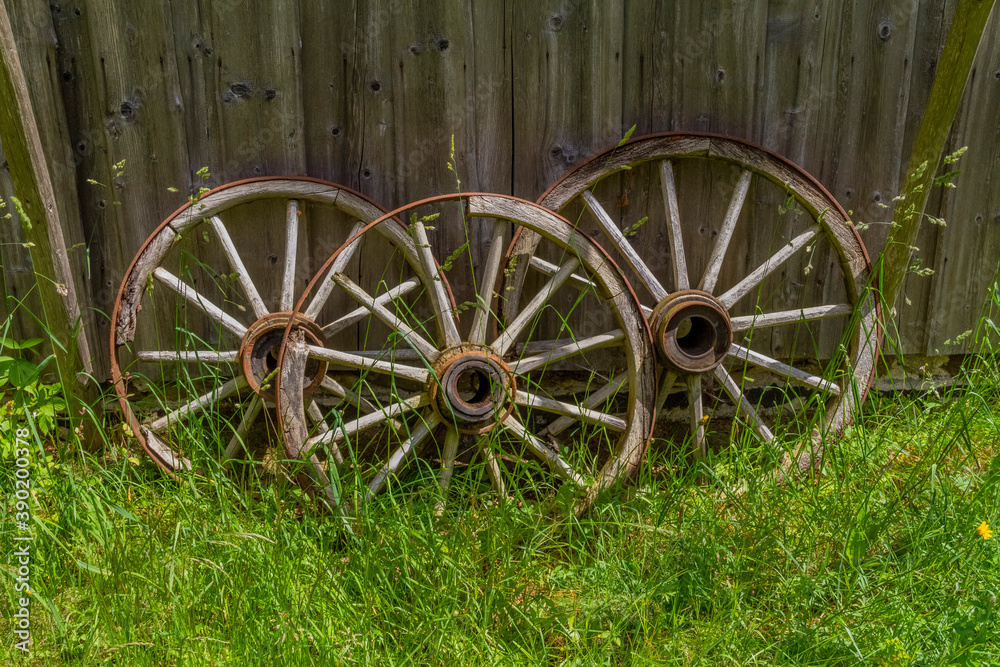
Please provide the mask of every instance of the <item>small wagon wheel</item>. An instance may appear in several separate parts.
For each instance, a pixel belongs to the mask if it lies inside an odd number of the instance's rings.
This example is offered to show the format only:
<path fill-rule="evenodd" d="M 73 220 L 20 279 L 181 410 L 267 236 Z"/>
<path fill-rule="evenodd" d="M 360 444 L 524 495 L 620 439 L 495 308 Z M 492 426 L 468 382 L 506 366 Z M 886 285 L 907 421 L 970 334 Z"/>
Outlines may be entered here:
<path fill-rule="evenodd" d="M 605 240 L 638 292 L 656 344 L 660 368 L 658 406 L 688 424 L 686 438 L 698 457 L 707 452 L 707 427 L 713 416 L 734 416 L 765 442 L 776 445 L 776 423 L 810 426 L 809 450 L 813 454 L 822 434 L 840 434 L 864 398 L 872 379 L 879 346 L 876 304 L 867 286 L 871 267 L 865 248 L 842 207 L 815 179 L 787 160 L 754 145 L 718 135 L 670 133 L 637 138 L 586 161 L 551 186 L 538 202 Z M 518 269 L 504 289 L 516 294 L 531 274 L 551 275 L 553 267 L 537 254 L 538 235 L 525 230 L 511 245 Z M 505 320 L 517 317 L 515 301 L 509 302 Z M 798 461 L 805 468 L 814 456 Z"/>
<path fill-rule="evenodd" d="M 557 215 L 529 202 L 501 195 L 467 194 L 429 198 L 385 215 L 406 220 L 420 253 L 385 268 L 386 256 L 367 256 L 370 271 L 362 285 L 334 269 L 344 254 L 352 252 L 381 221 L 375 222 L 339 249 L 316 275 L 295 309 L 299 311 L 316 290 L 333 285 L 351 297 L 364 315 L 362 354 L 311 343 L 290 331 L 282 353 L 278 411 L 289 455 L 305 460 L 313 483 L 323 487 L 327 503 L 349 512 L 361 509 L 386 488 L 412 484 L 433 489 L 437 503 L 454 490 L 453 477 L 473 493 L 483 490 L 532 500 L 561 499 L 580 510 L 600 491 L 634 473 L 651 435 L 655 381 L 652 342 L 639 305 L 620 272 L 596 244 Z M 555 263 L 554 276 L 525 285 L 521 315 L 497 330 L 498 286 L 515 267 L 503 265 L 506 242 L 520 228 L 540 235 L 540 246 Z M 328 375 L 376 406 L 368 415 L 349 408 L 324 415 L 335 427 L 325 433 L 308 424 L 301 389 L 301 367 L 307 362 L 326 364 Z M 470 229 L 478 229 L 488 241 L 481 249 L 469 244 Z M 455 292 L 453 299 L 444 291 L 444 275 Z M 468 470 L 472 474 L 453 476 L 456 469 Z M 585 281 L 587 286 L 571 286 L 573 279 Z"/>
<path fill-rule="evenodd" d="M 274 402 L 274 376 L 282 334 L 291 320 L 315 344 L 357 334 L 341 323 L 341 313 L 329 290 L 319 290 L 292 318 L 291 306 L 318 265 L 350 235 L 385 213 L 369 199 L 338 185 L 308 178 L 262 178 L 226 184 L 178 209 L 152 233 L 128 268 L 113 309 L 111 335 L 112 378 L 126 422 L 149 456 L 168 473 L 200 466 L 211 459 L 220 464 L 245 457 L 247 448 L 267 440 L 276 427 L 270 412 Z M 326 365 L 313 363 L 306 371 L 310 376 L 308 409 L 322 429 L 321 402 L 351 401 L 367 412 L 374 407 L 334 385 L 321 383 Z M 403 247 L 413 245 L 400 222 L 385 219 L 377 230 Z M 341 271 L 351 258 L 341 254 Z"/>

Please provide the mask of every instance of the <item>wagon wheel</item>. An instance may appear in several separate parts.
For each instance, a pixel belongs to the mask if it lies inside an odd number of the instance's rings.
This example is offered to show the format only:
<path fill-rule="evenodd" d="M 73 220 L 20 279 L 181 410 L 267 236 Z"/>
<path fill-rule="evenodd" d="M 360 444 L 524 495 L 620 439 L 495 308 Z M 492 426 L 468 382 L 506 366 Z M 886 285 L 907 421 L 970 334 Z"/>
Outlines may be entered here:
<path fill-rule="evenodd" d="M 210 461 L 227 464 L 261 453 L 276 432 L 273 418 L 274 374 L 282 335 L 291 319 L 291 306 L 318 265 L 348 237 L 385 213 L 381 208 L 358 194 L 334 184 L 306 178 L 265 178 L 227 184 L 180 208 L 153 232 L 129 267 L 113 310 L 111 337 L 112 378 L 126 422 L 147 453 L 168 473 L 202 466 Z M 329 290 L 319 290 L 294 316 L 295 325 L 314 343 L 323 344 L 356 336 L 356 331 L 343 324 L 339 307 Z M 363 412 L 374 407 L 338 386 L 322 382 L 325 364 L 309 365 L 308 408 L 318 428 L 323 428 L 320 405 L 341 402 L 355 403 Z M 376 229 L 402 246 L 412 245 L 400 223 L 387 220 Z M 341 254 L 341 271 L 351 258 Z"/>
<path fill-rule="evenodd" d="M 605 241 L 637 290 L 655 341 L 660 369 L 657 407 L 688 427 L 675 435 L 691 443 L 695 457 L 706 455 L 710 432 L 725 433 L 719 426 L 732 416 L 765 443 L 778 446 L 778 425 L 810 435 L 798 463 L 803 469 L 813 461 L 825 435 L 839 435 L 863 400 L 873 377 L 879 342 L 875 301 L 866 287 L 871 267 L 864 246 L 841 206 L 815 179 L 787 160 L 746 142 L 714 135 L 672 133 L 638 138 L 588 160 L 560 179 L 538 201 Z M 537 253 L 538 235 L 525 229 L 511 246 L 519 269 L 505 288 L 515 295 L 533 274 L 550 275 L 554 267 Z M 515 300 L 504 311 L 507 321 L 518 314 Z"/>
<path fill-rule="evenodd" d="M 638 304 L 619 271 L 595 243 L 559 217 L 534 204 L 504 195 L 471 194 L 434 197 L 386 214 L 407 220 L 420 254 L 398 262 L 384 256 L 365 257 L 369 270 L 358 282 L 336 270 L 340 258 L 366 239 L 371 227 L 340 248 L 313 278 L 296 311 L 320 288 L 333 286 L 355 300 L 365 337 L 357 354 L 311 343 L 291 332 L 281 360 L 279 414 L 289 455 L 305 460 L 312 482 L 323 487 L 327 501 L 348 512 L 359 510 L 388 488 L 421 488 L 440 504 L 448 494 L 494 493 L 531 501 L 562 502 L 581 510 L 603 489 L 633 474 L 644 453 L 652 428 L 655 382 L 652 343 Z M 505 240 L 521 228 L 538 234 L 556 267 L 552 277 L 525 286 L 521 315 L 497 330 L 497 287 L 513 267 L 504 265 Z M 328 376 L 377 406 L 367 415 L 350 408 L 324 414 L 334 428 L 323 433 L 307 422 L 300 369 L 305 362 L 326 364 Z M 446 275 L 456 294 L 449 298 L 441 278 Z M 470 234 L 478 233 L 484 243 L 469 243 Z"/>

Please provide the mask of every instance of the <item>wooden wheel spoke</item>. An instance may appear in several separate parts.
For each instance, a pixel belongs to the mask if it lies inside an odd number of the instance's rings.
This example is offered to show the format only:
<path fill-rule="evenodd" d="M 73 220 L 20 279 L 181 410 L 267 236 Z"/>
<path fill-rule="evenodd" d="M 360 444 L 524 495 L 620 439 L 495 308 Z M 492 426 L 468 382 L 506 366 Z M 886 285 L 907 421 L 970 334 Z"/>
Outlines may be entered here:
<path fill-rule="evenodd" d="M 812 321 L 841 316 L 850 315 L 853 311 L 852 305 L 844 304 L 828 305 L 747 316 L 731 317 L 731 325 L 734 332 L 775 326 L 806 321 Z"/>
<path fill-rule="evenodd" d="M 715 377 L 721 381 L 724 390 L 736 405 L 738 410 L 743 413 L 756 433 L 766 442 L 772 441 L 774 436 L 762 420 L 754 408 L 745 397 L 742 392 L 729 373 L 720 366 L 714 370 Z"/>
<path fill-rule="evenodd" d="M 315 322 L 335 287 L 333 280 L 334 275 L 345 272 L 347 266 L 361 245 L 360 237 L 345 248 L 341 249 L 328 272 L 324 277 L 304 313 L 306 318 Z M 365 226 L 364 222 L 358 221 L 349 232 L 347 239 L 349 240 L 355 237 Z M 341 318 L 327 326 L 331 327 L 345 318 Z M 349 326 L 355 322 L 350 322 L 343 327 Z M 362 309 L 362 313 L 368 312 Z M 329 334 L 336 331 L 328 331 Z"/>
<path fill-rule="evenodd" d="M 247 329 L 234 318 L 224 312 L 207 298 L 162 267 L 157 267 L 152 274 L 162 283 L 183 297 L 212 319 L 239 337 L 243 337 Z"/>
<path fill-rule="evenodd" d="M 532 255 L 528 265 L 541 273 L 550 276 L 554 275 L 559 271 L 560 267 L 555 264 L 542 259 L 536 256 Z M 597 284 L 591 280 L 576 273 L 572 273 L 567 281 L 568 285 L 584 291 L 591 290 L 597 291 Z"/>
<path fill-rule="evenodd" d="M 533 319 L 542 309 L 553 295 L 569 278 L 580 263 L 576 257 L 571 257 L 548 281 L 508 326 L 505 330 L 490 346 L 495 353 L 502 356 L 507 352 L 514 343 L 517 337 L 526 329 Z"/>
<path fill-rule="evenodd" d="M 362 306 L 342 316 L 322 328 L 327 336 L 331 336 L 365 319 L 372 312 L 366 307 Z M 419 287 L 421 281 L 417 278 L 412 278 L 374 297 L 374 303 L 384 308 L 387 304 Z M 336 285 L 331 274 L 329 281 L 331 288 Z"/>
<path fill-rule="evenodd" d="M 454 466 L 461 437 L 461 435 L 457 428 L 449 427 L 445 436 L 444 449 L 442 455 L 442 464 L 439 475 L 439 485 L 443 492 L 448 489 L 454 470 Z"/>
<path fill-rule="evenodd" d="M 147 425 L 148 429 L 154 433 L 160 433 L 181 419 L 189 417 L 246 387 L 247 382 L 243 375 L 239 375 L 220 386 L 182 405 Z"/>
<path fill-rule="evenodd" d="M 592 290 L 596 293 L 599 293 L 596 283 L 577 273 L 571 275 L 566 284 L 571 287 L 584 291 Z M 529 266 L 543 274 L 551 276 L 558 272 L 559 268 L 557 265 L 532 255 L 529 261 Z M 646 317 L 652 316 L 653 309 L 642 304 L 641 308 Z"/>
<path fill-rule="evenodd" d="M 259 395 L 254 395 L 244 412 L 241 421 L 229 442 L 223 456 L 223 461 L 228 461 L 234 458 L 238 450 L 245 446 L 245 438 L 249 430 L 260 414 L 263 407 L 263 400 Z"/>
<path fill-rule="evenodd" d="M 438 350 L 394 313 L 381 305 L 358 285 L 342 272 L 334 275 L 332 280 L 377 317 L 405 339 L 407 343 L 427 360 L 432 361 L 438 357 Z"/>
<path fill-rule="evenodd" d="M 837 384 L 791 366 L 739 345 L 733 344 L 730 349 L 728 356 L 745 361 L 755 366 L 765 368 L 787 379 L 791 379 L 814 388 L 839 396 L 842 394 L 841 389 Z"/>
<path fill-rule="evenodd" d="M 687 381 L 687 389 L 691 435 L 692 435 L 692 445 L 696 459 L 703 459 L 707 454 L 707 445 L 705 435 L 705 425 L 701 377 L 698 373 L 690 376 Z"/>
<path fill-rule="evenodd" d="M 429 294 L 434 308 L 440 332 L 447 348 L 456 347 L 460 345 L 462 341 L 455 321 L 450 298 L 447 293 L 437 265 L 434 259 L 424 225 L 421 221 L 416 221 L 412 227 L 413 236 L 417 246 L 417 254 L 420 265 L 430 288 Z"/>
<path fill-rule="evenodd" d="M 238 361 L 239 351 L 218 351 L 208 350 L 176 351 L 160 350 L 158 351 L 139 351 L 136 356 L 140 361 L 151 362 L 158 362 L 175 361 L 187 363 L 205 363 L 212 364 L 229 363 Z"/>
<path fill-rule="evenodd" d="M 372 480 L 368 487 L 365 500 L 369 500 L 382 489 L 387 479 L 391 476 L 397 476 L 405 463 L 412 457 L 416 449 L 440 423 L 441 419 L 433 412 L 429 412 L 413 429 L 409 437 L 394 450 L 386 463 Z"/>
<path fill-rule="evenodd" d="M 518 390 L 515 397 L 515 403 L 524 407 L 537 409 L 572 418 L 579 421 L 606 427 L 615 431 L 622 432 L 626 430 L 627 424 L 623 419 L 591 409 L 559 401 L 525 391 Z"/>
<path fill-rule="evenodd" d="M 718 298 L 726 307 L 730 308 L 759 284 L 771 273 L 782 265 L 799 250 L 810 242 L 820 230 L 819 226 L 814 224 L 805 232 L 796 237 L 731 289 Z"/>
<path fill-rule="evenodd" d="M 331 430 L 313 437 L 306 441 L 305 451 L 310 451 L 320 444 L 336 443 L 350 438 L 362 431 L 380 423 L 386 422 L 391 423 L 395 418 L 429 404 L 429 396 L 422 392 L 412 397 L 390 405 L 343 424 L 341 428 Z"/>
<path fill-rule="evenodd" d="M 485 465 L 493 487 L 498 496 L 503 497 L 507 496 L 506 487 L 503 475 L 503 470 L 497 455 L 491 445 L 489 433 L 481 436 L 477 443 L 477 448 L 482 458 Z"/>
<path fill-rule="evenodd" d="M 505 230 L 509 223 L 501 219 L 495 219 L 493 225 L 490 244 L 486 262 L 482 272 L 472 326 L 468 341 L 476 346 L 485 344 L 490 317 L 492 313 L 493 294 L 497 286 L 497 282 L 505 248 L 504 241 Z"/>
<path fill-rule="evenodd" d="M 549 350 L 529 357 L 525 357 L 512 364 L 511 369 L 514 373 L 521 374 L 526 373 L 536 368 L 560 361 L 588 351 L 604 348 L 620 344 L 624 339 L 624 332 L 619 329 L 607 333 L 567 342 L 553 341 Z"/>
<path fill-rule="evenodd" d="M 742 209 L 750 184 L 752 173 L 748 170 L 744 169 L 737 184 L 711 254 L 707 267 L 700 283 L 699 289 L 712 293 L 714 289 L 734 230 Z"/>
<path fill-rule="evenodd" d="M 619 391 L 628 379 L 627 373 L 621 373 L 598 390 L 590 394 L 584 402 L 584 408 L 593 409 L 605 402 Z M 539 437 L 555 436 L 579 421 L 576 417 L 564 416 L 554 421 L 539 433 Z"/>
<path fill-rule="evenodd" d="M 660 383 L 656 403 L 656 411 L 659 412 L 662 408 L 671 389 L 675 386 L 678 376 L 674 371 L 664 370 L 663 376 Z"/>
<path fill-rule="evenodd" d="M 407 347 L 402 348 L 388 347 L 387 348 L 378 350 L 360 350 L 348 351 L 348 353 L 363 357 L 385 361 L 418 361 L 426 358 L 414 349 Z"/>
<path fill-rule="evenodd" d="M 673 258 L 673 267 L 676 290 L 684 290 L 690 287 L 689 273 L 687 267 L 677 199 L 677 193 L 671 160 L 663 160 L 660 164 L 661 186 L 664 202 L 664 208 L 667 220 L 666 228 Z M 665 298 L 654 295 L 658 302 Z"/>
<path fill-rule="evenodd" d="M 141 426 L 140 430 L 146 442 L 146 446 L 150 448 L 159 459 L 172 470 L 176 470 L 180 468 L 192 471 L 193 467 L 191 461 L 185 457 L 180 456 L 176 453 L 161 439 L 146 426 Z"/>
<path fill-rule="evenodd" d="M 376 406 L 359 394 L 344 387 L 338 382 L 326 375 L 321 381 L 320 387 L 341 398 L 365 414 L 372 413 L 379 409 Z"/>
<path fill-rule="evenodd" d="M 223 250 L 231 267 L 238 275 L 238 280 L 246 295 L 257 318 L 265 317 L 269 312 L 251 279 L 222 220 L 217 216 L 212 216 L 211 221 L 213 228 L 222 244 Z"/>
<path fill-rule="evenodd" d="M 501 422 L 507 431 L 523 442 L 534 454 L 548 465 L 557 475 L 581 488 L 585 488 L 587 484 L 583 478 L 573 470 L 571 466 L 564 460 L 550 447 L 528 431 L 512 412 Z"/>
<path fill-rule="evenodd" d="M 297 200 L 290 200 L 287 205 L 286 226 L 286 242 L 285 261 L 282 284 L 282 289 L 279 304 L 279 311 L 286 312 L 291 311 L 294 295 L 294 286 L 299 224 L 299 209 Z"/>
<path fill-rule="evenodd" d="M 600 225 L 605 234 L 612 240 L 628 264 L 636 273 L 657 302 L 665 299 L 668 293 L 620 230 L 614 221 L 589 190 L 585 190 L 582 196 L 588 208 Z"/>
<path fill-rule="evenodd" d="M 411 366 L 369 358 L 359 355 L 316 346 L 309 345 L 309 357 L 337 365 L 363 370 L 367 370 L 389 375 L 393 375 L 421 382 L 426 382 L 429 376 L 429 371 L 424 368 L 418 368 Z"/>
<path fill-rule="evenodd" d="M 315 426 L 317 434 L 322 436 L 330 432 L 331 430 L 324 417 L 318 403 L 314 400 L 310 400 L 307 406 L 306 413 Z M 330 452 L 336 464 L 343 464 L 344 458 L 338 446 L 334 442 L 330 442 Z"/>

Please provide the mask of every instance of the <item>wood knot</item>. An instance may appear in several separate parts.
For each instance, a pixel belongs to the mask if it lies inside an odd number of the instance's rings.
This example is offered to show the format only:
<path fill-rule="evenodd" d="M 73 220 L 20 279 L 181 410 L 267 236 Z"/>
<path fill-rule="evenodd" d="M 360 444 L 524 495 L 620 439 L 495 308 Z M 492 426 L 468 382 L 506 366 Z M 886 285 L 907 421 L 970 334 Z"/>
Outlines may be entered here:
<path fill-rule="evenodd" d="M 252 83 L 244 81 L 242 82 L 238 82 L 231 84 L 230 91 L 232 95 L 238 98 L 242 98 L 247 96 L 252 92 L 253 88 Z"/>
<path fill-rule="evenodd" d="M 555 15 L 550 18 L 548 24 L 551 30 L 556 32 L 560 31 L 563 26 L 564 22 L 563 17 L 559 15 Z"/>
<path fill-rule="evenodd" d="M 450 44 L 448 39 L 440 38 L 437 43 L 437 46 L 440 52 L 444 52 L 449 48 Z"/>
<path fill-rule="evenodd" d="M 121 104 L 119 111 L 123 120 L 129 121 L 133 120 L 137 109 L 137 105 L 130 101 L 126 101 Z"/>
<path fill-rule="evenodd" d="M 381 89 L 381 84 L 379 81 L 375 80 L 370 85 L 370 91 L 378 93 Z"/>
<path fill-rule="evenodd" d="M 877 28 L 877 32 L 878 36 L 882 41 L 886 41 L 890 38 L 891 32 L 891 21 L 887 18 L 883 18 L 879 23 Z"/>

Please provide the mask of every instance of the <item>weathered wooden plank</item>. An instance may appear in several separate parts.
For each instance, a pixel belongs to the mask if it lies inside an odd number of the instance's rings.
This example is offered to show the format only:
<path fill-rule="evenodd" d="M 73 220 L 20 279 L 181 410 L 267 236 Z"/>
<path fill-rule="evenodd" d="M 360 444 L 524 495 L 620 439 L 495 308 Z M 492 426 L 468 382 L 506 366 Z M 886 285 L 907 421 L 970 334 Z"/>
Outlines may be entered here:
<path fill-rule="evenodd" d="M 622 3 L 568 3 L 547 1 L 511 3 L 507 16 L 512 25 L 512 73 L 514 94 L 512 120 L 515 128 L 513 146 L 514 194 L 534 200 L 553 182 L 573 165 L 617 142 L 622 136 L 621 122 L 622 50 L 624 12 Z"/>
<path fill-rule="evenodd" d="M 32 267 L 29 249 L 20 224 L 15 224 L 11 199 L 14 193 L 9 171 L 5 169 L 0 169 L 0 198 L 7 202 L 7 206 L 0 210 L 0 267 L 2 267 L 0 282 L 5 297 L 0 304 L 0 315 L 6 323 L 10 317 L 11 328 L 8 335 L 20 339 L 46 336 L 41 323 L 26 315 L 25 311 L 40 314 L 43 310 L 39 294 L 34 288 L 36 281 Z M 2 145 L 0 145 L 0 165 L 7 162 Z M 6 215 L 11 215 L 11 219 L 6 219 Z"/>
<path fill-rule="evenodd" d="M 129 261 L 152 230 L 185 196 L 168 192 L 168 186 L 184 187 L 187 151 L 183 128 L 182 104 L 176 86 L 176 70 L 169 14 L 161 3 L 126 4 L 98 1 L 65 3 L 54 24 L 59 37 L 68 123 L 78 161 L 77 174 L 84 233 L 89 241 L 94 308 L 108 314 Z M 106 338 L 108 319 L 98 318 L 98 331 Z"/>
<path fill-rule="evenodd" d="M 972 351 L 971 338 L 954 345 L 955 338 L 977 326 L 980 311 L 994 282 L 1000 244 L 1000 193 L 996 185 L 1000 176 L 1000 128 L 996 121 L 996 110 L 1000 104 L 1000 12 L 995 6 L 977 55 L 946 153 L 968 145 L 968 151 L 961 161 L 941 169 L 959 168 L 964 172 L 956 180 L 957 189 L 947 191 L 940 214 L 949 224 L 943 228 L 934 226 L 939 242 L 931 266 L 935 272 L 930 278 L 930 294 L 926 317 L 918 324 L 926 333 L 925 354 L 951 354 Z"/>
<path fill-rule="evenodd" d="M 10 174 L 14 196 L 8 206 L 12 224 L 19 225 L 30 249 L 31 263 L 41 301 L 47 336 L 51 342 L 60 381 L 71 408 L 70 415 L 71 424 L 76 421 L 77 401 L 82 399 L 89 403 L 96 397 L 94 385 L 89 382 L 92 369 L 92 360 L 80 315 L 80 295 L 67 252 L 62 221 L 35 114 L 6 7 L 0 5 L 0 97 L 6 101 L 0 108 L 0 138 L 4 142 L 6 158 L 5 165 Z M 84 390 L 90 383 L 90 391 Z"/>
<path fill-rule="evenodd" d="M 669 125 L 669 114 L 654 113 L 654 100 L 664 100 L 663 87 L 669 90 L 672 80 L 674 62 L 672 58 L 657 57 L 657 51 L 672 50 L 674 37 L 673 32 L 665 29 L 665 14 L 672 11 L 671 3 L 660 0 L 649 0 L 641 2 L 624 2 L 622 49 L 621 54 L 622 134 L 635 125 L 635 136 L 673 129 Z"/>
<path fill-rule="evenodd" d="M 823 138 L 820 143 L 826 146 L 840 146 L 841 150 L 834 152 L 835 165 L 824 165 L 815 175 L 838 197 L 846 209 L 853 211 L 852 218 L 864 222 L 887 221 L 891 215 L 891 200 L 899 191 L 904 135 L 898 129 L 905 126 L 918 2 L 903 3 L 875 0 L 864 4 L 843 3 L 840 23 L 839 48 L 835 66 L 840 80 L 840 94 L 822 107 L 816 130 Z M 874 225 L 862 235 L 872 257 L 879 252 L 886 236 L 887 225 Z"/>
<path fill-rule="evenodd" d="M 535 196 L 573 163 L 613 143 L 634 123 L 638 133 L 671 129 L 709 129 L 755 140 L 795 160 L 820 179 L 861 222 L 885 220 L 889 213 L 874 202 L 888 203 L 898 190 L 905 156 L 923 109 L 955 0 L 799 3 L 792 0 L 761 2 L 506 3 L 457 4 L 428 0 L 410 4 L 355 0 L 334 3 L 226 2 L 116 3 L 109 0 L 6 1 L 23 51 L 32 55 L 25 69 L 33 101 L 54 109 L 42 138 L 53 172 L 60 209 L 78 210 L 90 251 L 90 306 L 108 313 L 122 273 L 147 233 L 202 182 L 194 172 L 208 165 L 216 182 L 262 173 L 307 173 L 354 185 L 390 205 L 452 188 L 455 176 L 446 167 L 451 135 L 455 135 L 463 187 Z M 981 53 L 949 146 L 972 145 L 961 166 L 970 177 L 940 200 L 949 228 L 924 227 L 915 244 L 936 276 L 906 280 L 912 306 L 899 303 L 905 350 L 930 353 L 974 323 L 963 302 L 981 300 L 993 250 L 995 139 L 989 109 L 996 107 L 993 57 Z M 704 221 L 687 228 L 692 278 L 700 276 L 736 181 L 692 171 L 677 187 L 700 204 L 680 217 Z M 755 267 L 768 247 L 746 237 L 740 217 L 720 280 L 723 287 Z M 616 193 L 624 205 L 607 211 L 622 229 L 642 218 L 647 192 L 658 198 L 657 183 L 637 174 Z M 247 259 L 249 271 L 269 270 L 285 238 L 280 229 L 268 228 L 250 243 L 267 250 Z M 337 245 L 305 218 L 298 251 L 327 257 Z M 24 294 L 16 268 L 26 265 L 17 246 L 2 246 L 7 293 Z M 828 258 L 807 277 L 817 302 L 787 308 L 832 303 Z M 774 215 L 774 203 L 751 186 L 745 215 Z M 636 236 L 639 243 L 663 243 L 661 212 Z M 480 265 L 489 250 L 477 220 L 470 228 L 474 262 Z M 431 243 L 452 247 L 460 226 L 452 220 Z M 983 44 L 993 46 L 1000 32 L 994 19 Z M 885 228 L 867 231 L 874 252 Z M 125 157 L 125 174 L 115 180 L 113 165 Z M 780 296 L 780 284 L 768 282 L 767 289 Z M 353 276 L 366 288 L 359 263 Z"/>
<path fill-rule="evenodd" d="M 359 137 L 358 119 L 350 112 L 356 97 L 362 94 L 359 68 L 359 46 L 368 38 L 369 32 L 357 23 L 359 4 L 358 0 L 338 0 L 338 2 L 309 2 L 300 4 L 299 27 L 301 38 L 301 84 L 306 173 L 311 176 L 357 187 L 358 169 L 350 160 L 351 148 Z"/>
<path fill-rule="evenodd" d="M 87 258 L 78 203 L 76 163 L 68 131 L 61 88 L 65 75 L 58 67 L 58 45 L 53 24 L 56 9 L 42 0 L 8 3 L 8 10 L 38 126 L 42 147 L 55 195 L 55 208 L 58 213 L 71 274 L 76 285 L 86 345 L 86 369 L 90 372 L 105 367 L 107 358 L 106 341 L 96 335 L 95 312 L 87 307 L 90 303 Z"/>

